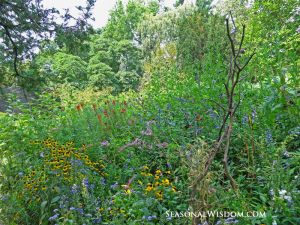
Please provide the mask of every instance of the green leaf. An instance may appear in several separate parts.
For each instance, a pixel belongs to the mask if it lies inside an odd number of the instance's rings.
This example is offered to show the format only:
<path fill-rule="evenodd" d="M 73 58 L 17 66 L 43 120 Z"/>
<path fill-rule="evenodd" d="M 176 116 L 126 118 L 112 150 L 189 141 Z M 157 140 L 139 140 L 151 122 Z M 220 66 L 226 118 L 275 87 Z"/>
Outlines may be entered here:
<path fill-rule="evenodd" d="M 47 214 L 48 213 L 46 213 L 42 215 L 39 222 L 41 225 L 41 223 Z"/>
<path fill-rule="evenodd" d="M 158 205 L 158 209 L 160 213 L 161 215 L 162 213 L 162 205 L 160 204 Z"/>
<path fill-rule="evenodd" d="M 45 201 L 41 203 L 41 209 L 43 212 L 43 208 L 44 210 L 46 203 L 47 205 L 47 201 Z"/>
<path fill-rule="evenodd" d="M 265 196 L 264 195 L 260 195 L 260 199 L 264 202 L 268 201 L 267 200 Z"/>
<path fill-rule="evenodd" d="M 149 214 L 149 210 L 147 208 L 143 208 L 143 210 L 146 220 L 148 218 Z"/>
<path fill-rule="evenodd" d="M 56 196 L 55 199 L 54 197 L 51 203 L 52 204 L 59 200 L 60 198 L 60 196 Z"/>
<path fill-rule="evenodd" d="M 282 104 L 281 103 L 277 105 L 272 109 L 270 110 L 273 111 L 277 108 L 281 107 Z"/>

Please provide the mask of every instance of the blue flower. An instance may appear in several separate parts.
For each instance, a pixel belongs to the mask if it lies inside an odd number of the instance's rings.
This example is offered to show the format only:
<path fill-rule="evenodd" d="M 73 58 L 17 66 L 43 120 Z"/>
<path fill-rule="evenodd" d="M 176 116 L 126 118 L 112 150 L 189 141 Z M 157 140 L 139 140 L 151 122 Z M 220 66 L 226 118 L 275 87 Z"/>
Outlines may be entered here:
<path fill-rule="evenodd" d="M 23 176 L 23 172 L 21 172 L 17 174 L 20 176 Z"/>
<path fill-rule="evenodd" d="M 86 216 L 92 217 L 92 215 L 90 214 L 86 214 Z"/>
<path fill-rule="evenodd" d="M 2 201 L 6 201 L 7 199 L 8 198 L 4 197 L 3 196 Z"/>
<path fill-rule="evenodd" d="M 150 215 L 147 220 L 150 221 L 152 218 Z"/>
<path fill-rule="evenodd" d="M 221 221 L 219 221 L 215 224 L 217 225 L 221 223 Z"/>
<path fill-rule="evenodd" d="M 54 216 L 49 218 L 49 220 L 55 220 L 58 216 L 60 214 L 55 214 Z"/>
<path fill-rule="evenodd" d="M 55 212 L 60 211 L 58 209 L 54 209 L 53 212 Z"/>
<path fill-rule="evenodd" d="M 172 220 L 172 217 L 169 217 L 165 219 L 168 221 Z"/>
<path fill-rule="evenodd" d="M 72 207 L 71 206 L 70 210 L 74 210 L 76 208 Z"/>

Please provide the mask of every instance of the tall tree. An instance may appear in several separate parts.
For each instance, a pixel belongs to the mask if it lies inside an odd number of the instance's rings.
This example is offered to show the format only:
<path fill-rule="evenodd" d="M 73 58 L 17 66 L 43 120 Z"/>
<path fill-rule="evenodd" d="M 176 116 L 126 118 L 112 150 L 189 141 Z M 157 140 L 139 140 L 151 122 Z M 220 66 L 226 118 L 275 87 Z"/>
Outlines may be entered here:
<path fill-rule="evenodd" d="M 54 8 L 45 10 L 40 0 L 0 0 L 0 35 L 1 39 L 0 48 L 0 54 L 5 57 L 0 58 L 2 66 L 14 72 L 10 74 L 12 79 L 19 85 L 25 88 L 30 83 L 43 82 L 43 79 L 34 77 L 33 74 L 25 73 L 22 64 L 26 61 L 33 59 L 36 54 L 36 49 L 41 47 L 41 43 L 46 40 L 50 40 L 51 37 L 55 37 L 56 40 L 60 45 L 65 44 L 69 46 L 74 42 L 72 40 L 77 39 L 81 40 L 87 36 L 87 31 L 91 28 L 88 24 L 88 19 L 91 18 L 91 10 L 96 0 L 87 0 L 87 7 L 82 7 L 80 6 L 76 8 L 81 11 L 81 16 L 76 20 L 76 24 L 72 26 L 69 25 L 69 21 L 76 18 L 71 16 L 68 10 L 60 17 L 65 21 L 61 24 L 57 23 L 55 19 L 56 15 L 59 15 L 59 11 Z M 0 71 L 0 83 L 4 78 L 4 73 Z"/>
<path fill-rule="evenodd" d="M 175 8 L 183 4 L 184 2 L 184 0 L 177 0 L 175 4 L 173 5 Z"/>
<path fill-rule="evenodd" d="M 110 11 L 110 17 L 107 26 L 106 25 L 104 34 L 106 38 L 110 38 L 118 41 L 126 39 L 127 40 L 133 40 L 134 38 L 137 26 L 144 18 L 144 14 L 149 14 L 156 15 L 159 10 L 159 3 L 156 1 L 149 1 L 147 5 L 145 4 L 144 0 L 130 0 L 127 4 L 125 8 L 121 0 L 119 0 L 116 4 L 114 9 Z"/>

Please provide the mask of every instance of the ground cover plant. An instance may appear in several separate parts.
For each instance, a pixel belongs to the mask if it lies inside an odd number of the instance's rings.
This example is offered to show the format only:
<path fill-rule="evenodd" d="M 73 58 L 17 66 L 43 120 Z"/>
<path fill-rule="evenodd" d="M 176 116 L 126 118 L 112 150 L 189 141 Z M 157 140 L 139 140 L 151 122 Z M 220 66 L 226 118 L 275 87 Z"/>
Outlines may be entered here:
<path fill-rule="evenodd" d="M 63 79 L 56 82 L 53 76 L 47 84 L 55 86 L 55 93 L 44 92 L 32 103 L 19 103 L 14 93 L 8 96 L 9 109 L 0 115 L 0 224 L 67 224 L 196 224 L 207 225 L 224 224 L 283 225 L 300 223 L 299 173 L 300 169 L 299 65 L 297 23 L 273 22 L 272 18 L 282 8 L 282 18 L 288 19 L 295 6 L 295 1 L 271 1 L 267 4 L 263 1 L 257 1 L 248 8 L 239 3 L 240 11 L 251 16 L 241 15 L 232 11 L 226 11 L 227 18 L 219 14 L 209 14 L 208 1 L 197 1 L 197 9 L 177 1 L 175 8 L 155 17 L 159 10 L 158 2 L 146 5 L 139 1 L 130 1 L 127 10 L 120 1 L 113 10 L 107 29 L 94 31 L 89 34 L 91 39 L 84 39 L 84 49 L 76 51 L 67 44 L 60 49 L 55 49 L 55 43 L 49 43 L 32 64 L 40 63 L 41 68 L 46 68 L 52 55 L 70 54 L 67 59 L 76 57 L 76 63 L 82 61 L 75 75 L 68 68 L 77 67 L 70 60 L 55 62 L 47 74 L 50 78 L 55 72 L 52 68 L 58 68 Z M 138 50 L 130 42 L 134 35 L 144 37 L 138 56 L 144 55 L 144 75 L 137 92 L 137 79 L 129 78 L 135 74 L 141 75 L 141 62 L 131 56 Z M 110 74 L 119 74 L 119 83 L 114 86 L 101 85 L 104 78 L 111 84 Z M 123 28 L 119 21 L 137 21 L 135 25 L 113 32 L 114 28 Z M 191 46 L 187 45 L 188 32 L 202 41 L 199 46 L 195 40 Z M 81 64 L 89 65 L 91 75 Z M 17 71 L 29 73 L 24 66 Z M 193 50 L 193 45 L 202 48 L 189 54 Z M 171 30 L 163 35 L 165 25 Z M 45 71 L 34 71 L 42 77 Z M 142 29 L 142 24 L 149 26 L 149 30 Z M 177 15 L 186 15 L 182 21 Z M 111 48 L 112 42 L 118 49 Z M 163 47 L 163 41 L 170 43 Z M 152 27 L 150 21 L 158 25 Z M 262 27 L 270 28 L 265 32 Z M 298 22 L 298 13 L 294 18 Z M 260 23 L 254 22 L 259 17 Z M 17 64 L 11 66 L 16 70 Z"/>

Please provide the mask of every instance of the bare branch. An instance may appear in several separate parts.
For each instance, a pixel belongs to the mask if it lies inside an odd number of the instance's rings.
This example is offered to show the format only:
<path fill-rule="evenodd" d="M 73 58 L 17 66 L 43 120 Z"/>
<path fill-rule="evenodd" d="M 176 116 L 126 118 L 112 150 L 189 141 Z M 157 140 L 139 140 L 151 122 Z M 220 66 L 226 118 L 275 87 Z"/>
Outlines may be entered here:
<path fill-rule="evenodd" d="M 224 107 L 220 104 L 214 100 L 213 99 L 205 98 L 204 99 L 204 100 L 208 100 L 213 102 L 217 104 L 225 113 L 226 111 L 225 107 Z"/>

